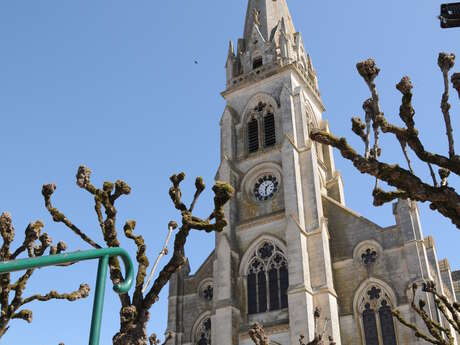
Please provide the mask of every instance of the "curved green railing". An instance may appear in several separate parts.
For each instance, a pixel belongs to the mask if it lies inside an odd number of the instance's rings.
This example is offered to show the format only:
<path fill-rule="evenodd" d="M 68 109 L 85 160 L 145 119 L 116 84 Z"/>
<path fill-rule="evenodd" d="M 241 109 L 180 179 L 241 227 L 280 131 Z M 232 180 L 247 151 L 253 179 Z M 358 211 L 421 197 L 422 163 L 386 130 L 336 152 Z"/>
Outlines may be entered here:
<path fill-rule="evenodd" d="M 109 258 L 117 256 L 122 258 L 126 271 L 126 276 L 124 281 L 119 284 L 115 284 L 113 288 L 117 293 L 127 293 L 130 289 L 133 283 L 134 273 L 133 263 L 129 255 L 123 248 L 116 247 L 111 248 L 97 249 L 92 250 L 46 256 L 42 257 L 21 259 L 10 261 L 0 263 L 0 274 L 33 268 L 37 268 L 56 265 L 96 259 L 99 259 L 95 294 L 93 308 L 89 345 L 98 345 L 99 343 L 106 282 Z"/>

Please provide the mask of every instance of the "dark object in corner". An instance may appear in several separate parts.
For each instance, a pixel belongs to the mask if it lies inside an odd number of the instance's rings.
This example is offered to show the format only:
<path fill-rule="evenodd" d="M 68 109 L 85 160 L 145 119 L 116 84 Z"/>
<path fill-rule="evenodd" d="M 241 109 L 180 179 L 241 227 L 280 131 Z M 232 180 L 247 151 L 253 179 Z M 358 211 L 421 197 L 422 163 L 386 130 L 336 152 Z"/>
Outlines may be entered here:
<path fill-rule="evenodd" d="M 442 4 L 441 5 L 441 12 L 439 17 L 440 21 L 441 28 L 447 28 L 460 27 L 460 2 L 456 2 L 458 3 Z"/>

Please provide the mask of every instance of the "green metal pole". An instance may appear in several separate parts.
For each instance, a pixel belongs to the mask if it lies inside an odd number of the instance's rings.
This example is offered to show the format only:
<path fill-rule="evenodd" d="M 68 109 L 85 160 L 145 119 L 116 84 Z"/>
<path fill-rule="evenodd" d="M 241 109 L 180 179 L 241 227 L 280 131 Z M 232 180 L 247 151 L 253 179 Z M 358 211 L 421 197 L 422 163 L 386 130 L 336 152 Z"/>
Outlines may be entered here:
<path fill-rule="evenodd" d="M 128 253 L 124 249 L 117 247 L 112 247 L 110 248 L 96 249 L 63 254 L 51 255 L 42 257 L 21 259 L 10 261 L 0 262 L 0 274 L 5 273 L 19 271 L 31 268 L 39 268 L 43 267 L 76 262 L 102 258 L 105 256 L 111 257 L 116 256 L 120 256 L 125 264 L 126 270 L 126 276 L 124 281 L 118 284 L 114 285 L 113 289 L 118 293 L 127 293 L 133 284 L 134 276 L 134 267 Z"/>
<path fill-rule="evenodd" d="M 106 255 L 99 259 L 96 286 L 93 308 L 90 336 L 89 341 L 89 345 L 97 345 L 99 344 L 101 325 L 105 291 L 107 276 L 108 265 L 109 257 Z"/>
<path fill-rule="evenodd" d="M 134 280 L 134 270 L 132 261 L 129 255 L 124 249 L 117 247 L 96 249 L 63 254 L 51 255 L 42 257 L 21 259 L 3 262 L 0 262 L 0 275 L 11 272 L 19 271 L 31 268 L 38 268 L 95 259 L 99 259 L 99 264 L 98 269 L 91 327 L 89 345 L 99 345 L 102 314 L 103 308 L 109 258 L 117 256 L 121 257 L 125 265 L 126 273 L 124 281 L 114 285 L 113 288 L 117 293 L 127 293 L 130 289 Z"/>

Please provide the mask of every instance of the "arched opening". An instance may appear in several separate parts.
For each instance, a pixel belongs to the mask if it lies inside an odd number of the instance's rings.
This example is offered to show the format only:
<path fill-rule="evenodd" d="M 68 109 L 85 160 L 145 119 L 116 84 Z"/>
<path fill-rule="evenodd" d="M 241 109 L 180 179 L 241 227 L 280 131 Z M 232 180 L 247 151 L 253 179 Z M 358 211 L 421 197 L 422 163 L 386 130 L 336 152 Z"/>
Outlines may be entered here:
<path fill-rule="evenodd" d="M 196 330 L 195 335 L 195 340 L 194 344 L 197 345 L 211 345 L 211 321 L 210 317 L 206 317 L 201 321 Z"/>
<path fill-rule="evenodd" d="M 289 285 L 287 261 L 281 249 L 272 242 L 268 241 L 264 241 L 261 245 L 258 246 L 253 255 L 250 262 L 247 273 L 247 290 L 248 314 L 254 314 L 283 309 L 288 307 L 287 290 Z"/>
<path fill-rule="evenodd" d="M 374 283 L 369 285 L 361 291 L 358 302 L 358 316 L 360 320 L 365 345 L 397 345 L 395 324 L 391 309 L 392 311 L 390 295 L 383 286 Z"/>

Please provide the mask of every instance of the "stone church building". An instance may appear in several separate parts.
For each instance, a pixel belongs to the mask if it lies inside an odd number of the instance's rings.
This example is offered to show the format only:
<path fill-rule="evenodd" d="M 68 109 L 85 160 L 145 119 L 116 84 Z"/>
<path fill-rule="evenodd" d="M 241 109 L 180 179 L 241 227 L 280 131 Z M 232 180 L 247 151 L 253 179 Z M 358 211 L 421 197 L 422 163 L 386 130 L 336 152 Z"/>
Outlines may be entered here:
<path fill-rule="evenodd" d="M 345 203 L 342 177 L 335 168 L 332 148 L 311 142 L 308 135 L 309 129 L 317 127 L 327 130 L 329 125 L 322 115 L 325 109 L 320 96 L 317 76 L 310 57 L 306 52 L 301 34 L 295 30 L 286 0 L 249 0 L 243 36 L 235 46 L 230 43 L 226 65 L 227 86 L 222 94 L 227 104 L 221 119 L 221 161 L 216 178 L 230 182 L 237 192 L 225 210 L 230 223 L 222 233 L 216 234 L 215 249 L 193 275 L 187 265 L 174 275 L 170 283 L 169 298 L 168 330 L 173 336 L 167 345 L 251 345 L 248 329 L 255 321 L 262 324 L 273 345 L 297 345 L 300 333 L 312 339 L 314 331 L 314 308 L 321 308 L 320 327 L 325 327 L 338 345 L 388 345 L 425 344 L 392 318 L 391 309 L 396 306 L 411 323 L 419 320 L 410 309 L 410 288 L 414 282 L 434 280 L 440 290 L 452 300 L 460 299 L 460 272 L 451 272 L 448 261 L 438 259 L 433 238 L 424 238 L 417 203 L 401 199 L 392 207 L 396 225 L 383 228 L 348 208 Z M 431 316 L 446 324 L 427 295 Z"/>

